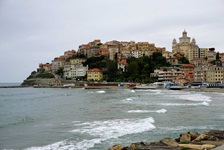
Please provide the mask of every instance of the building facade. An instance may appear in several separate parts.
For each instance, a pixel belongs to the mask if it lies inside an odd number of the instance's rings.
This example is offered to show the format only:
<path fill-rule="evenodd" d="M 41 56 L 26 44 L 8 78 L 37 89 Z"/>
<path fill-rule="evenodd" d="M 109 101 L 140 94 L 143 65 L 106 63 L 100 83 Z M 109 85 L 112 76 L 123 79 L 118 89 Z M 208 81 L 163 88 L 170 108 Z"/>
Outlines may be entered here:
<path fill-rule="evenodd" d="M 101 70 L 97 68 L 94 68 L 87 71 L 87 81 L 99 81 L 103 79 L 103 74 L 102 70 Z"/>
<path fill-rule="evenodd" d="M 182 37 L 179 38 L 179 42 L 177 43 L 176 39 L 173 39 L 172 46 L 172 52 L 175 53 L 180 52 L 184 52 L 185 56 L 189 61 L 193 60 L 193 58 L 198 58 L 200 57 L 198 53 L 199 49 L 198 45 L 196 44 L 196 40 L 193 38 L 191 42 L 191 38 L 187 36 L 187 32 L 184 30 L 182 34 Z"/>
<path fill-rule="evenodd" d="M 86 66 L 83 66 L 82 62 L 85 62 L 85 59 L 71 59 L 70 62 L 66 62 L 64 65 L 63 71 L 64 73 L 64 78 L 75 79 L 80 77 L 84 77 L 86 75 L 88 68 L 88 66 L 84 67 Z"/>

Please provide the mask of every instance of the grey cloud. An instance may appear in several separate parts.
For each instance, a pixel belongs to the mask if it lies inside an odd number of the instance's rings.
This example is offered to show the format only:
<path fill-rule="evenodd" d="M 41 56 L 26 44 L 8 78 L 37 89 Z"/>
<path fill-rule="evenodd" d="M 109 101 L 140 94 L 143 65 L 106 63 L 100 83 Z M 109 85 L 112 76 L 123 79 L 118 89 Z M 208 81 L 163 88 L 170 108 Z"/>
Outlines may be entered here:
<path fill-rule="evenodd" d="M 68 0 L 64 1 L 58 0 L 22 0 L 18 1 L 10 0 L 2 0 L 0 3 L 0 21 L 1 25 L 0 32 L 0 67 L 4 73 L 0 74 L 0 82 L 16 81 L 21 82 L 31 71 L 36 69 L 39 63 L 49 62 L 55 57 L 61 55 L 65 51 L 69 49 L 77 49 L 80 44 L 87 43 L 95 39 L 100 39 L 104 42 L 111 40 L 117 40 L 128 41 L 132 40 L 139 41 L 148 41 L 154 43 L 158 46 L 165 47 L 169 50 L 171 50 L 172 39 L 180 37 L 184 28 L 188 32 L 188 36 L 195 37 L 199 46 L 205 47 L 214 46 L 217 50 L 224 51 L 223 37 L 224 33 L 224 19 L 220 17 L 224 12 L 223 8 L 224 4 L 223 0 L 185 0 L 181 1 L 177 0 L 159 0 L 155 1 L 151 0 L 109 0 L 105 1 L 101 0 Z M 15 71 L 9 68 L 11 64 L 7 63 L 9 54 L 11 59 L 16 62 L 14 68 L 22 68 L 23 72 L 20 72 L 18 76 L 14 77 Z"/>

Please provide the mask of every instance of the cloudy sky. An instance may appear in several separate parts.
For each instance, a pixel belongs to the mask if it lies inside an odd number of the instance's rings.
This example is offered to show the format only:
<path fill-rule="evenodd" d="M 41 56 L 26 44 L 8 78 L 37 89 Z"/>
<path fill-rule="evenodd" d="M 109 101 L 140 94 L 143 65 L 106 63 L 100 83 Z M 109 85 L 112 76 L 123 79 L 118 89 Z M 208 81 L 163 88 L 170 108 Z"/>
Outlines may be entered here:
<path fill-rule="evenodd" d="M 79 45 L 92 41 L 99 38 L 103 42 L 114 40 L 123 41 L 129 41 L 133 40 L 137 42 L 143 41 L 147 41 L 151 43 L 155 43 L 157 47 L 166 47 L 168 51 L 171 51 L 171 45 L 173 38 L 177 39 L 181 36 L 184 29 L 188 32 L 188 36 L 196 39 L 197 44 L 201 47 L 206 48 L 211 47 L 215 47 L 217 51 L 224 52 L 224 16 L 224 0 L 0 0 L 0 82 L 22 82 L 32 71 L 37 69 L 39 63 L 50 63 L 53 58 L 62 55 L 64 51 L 73 49 L 77 50 Z"/>

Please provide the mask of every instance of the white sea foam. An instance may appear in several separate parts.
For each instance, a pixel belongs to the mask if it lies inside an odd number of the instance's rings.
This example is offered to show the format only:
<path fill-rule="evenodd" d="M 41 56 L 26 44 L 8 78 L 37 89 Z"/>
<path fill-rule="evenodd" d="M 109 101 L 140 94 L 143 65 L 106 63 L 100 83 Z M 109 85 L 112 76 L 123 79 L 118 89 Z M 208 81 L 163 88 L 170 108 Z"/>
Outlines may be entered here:
<path fill-rule="evenodd" d="M 209 103 L 207 102 L 203 102 L 201 103 L 160 103 L 157 105 L 170 106 L 201 106 L 199 105 L 209 106 Z"/>
<path fill-rule="evenodd" d="M 95 121 L 90 124 L 86 124 L 86 121 L 85 123 L 77 124 L 76 125 L 82 126 L 81 128 L 73 130 L 72 132 L 85 133 L 87 133 L 94 136 L 99 136 L 105 138 L 115 138 L 128 134 L 140 133 L 146 131 L 154 129 L 156 127 L 151 123 L 154 123 L 154 119 L 151 117 L 143 119 L 121 119 L 102 121 Z"/>
<path fill-rule="evenodd" d="M 209 106 L 209 103 L 205 101 L 201 103 L 202 105 Z"/>
<path fill-rule="evenodd" d="M 132 90 L 130 91 L 134 93 L 135 91 L 136 90 Z"/>
<path fill-rule="evenodd" d="M 178 98 L 191 101 L 201 101 L 210 102 L 213 100 L 210 99 L 211 97 L 204 95 L 203 95 L 200 93 L 195 93 L 193 94 L 186 94 L 178 95 Z"/>
<path fill-rule="evenodd" d="M 104 91 L 96 91 L 96 93 L 107 93 Z"/>
<path fill-rule="evenodd" d="M 158 110 L 154 110 L 156 111 L 148 110 L 129 110 L 128 113 L 148 113 L 152 112 L 161 113 L 165 113 L 168 111 L 165 109 L 162 109 Z"/>
<path fill-rule="evenodd" d="M 72 141 L 66 140 L 55 143 L 41 147 L 33 147 L 25 149 L 27 150 L 87 150 L 92 147 L 96 144 L 98 144 L 104 141 L 109 139 L 116 138 L 129 134 L 133 134 L 140 133 L 147 131 L 157 128 L 153 125 L 154 121 L 155 120 L 151 117 L 148 118 L 142 119 L 120 119 L 112 120 L 100 121 L 86 122 L 80 123 L 75 121 L 75 127 L 79 127 L 78 128 L 71 131 L 72 133 L 77 134 L 75 133 L 87 134 L 91 135 L 96 138 L 89 139 L 85 139 L 81 141 Z"/>
<path fill-rule="evenodd" d="M 131 98 L 126 98 L 125 100 L 130 101 L 134 100 Z"/>
<path fill-rule="evenodd" d="M 128 113 L 148 113 L 152 111 L 144 110 L 129 110 Z"/>
<path fill-rule="evenodd" d="M 165 109 L 161 109 L 156 111 L 158 113 L 166 113 L 168 111 Z"/>
<path fill-rule="evenodd" d="M 205 126 L 182 126 L 168 127 L 158 127 L 158 129 L 166 130 L 171 131 L 187 130 L 190 131 L 188 130 L 199 129 L 214 129 L 214 126 L 210 126 L 209 125 Z"/>

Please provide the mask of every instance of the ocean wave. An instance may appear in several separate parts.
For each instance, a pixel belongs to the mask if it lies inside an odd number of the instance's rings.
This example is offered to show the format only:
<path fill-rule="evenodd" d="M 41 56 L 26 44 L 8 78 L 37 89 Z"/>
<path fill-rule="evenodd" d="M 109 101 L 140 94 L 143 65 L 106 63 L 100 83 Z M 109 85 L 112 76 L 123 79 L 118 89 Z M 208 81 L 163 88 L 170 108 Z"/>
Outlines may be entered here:
<path fill-rule="evenodd" d="M 154 124 L 153 126 L 154 120 L 152 117 L 148 117 L 150 118 L 140 119 L 119 119 L 102 121 L 86 122 L 79 124 L 75 124 L 83 127 L 80 128 L 79 126 L 79 129 L 72 130 L 73 133 L 77 132 L 80 133 L 87 133 L 94 136 L 98 136 L 108 138 L 108 137 L 112 138 L 116 138 L 127 134 L 139 133 L 150 130 L 155 128 Z"/>
<path fill-rule="evenodd" d="M 122 100 L 125 101 L 133 101 L 134 99 L 138 99 L 138 97 L 129 97 Z"/>
<path fill-rule="evenodd" d="M 206 126 L 182 126 L 168 127 L 157 127 L 157 129 L 165 130 L 172 131 L 176 131 L 187 130 L 188 131 L 196 129 L 202 129 L 200 130 L 205 129 L 214 129 L 214 126 L 208 125 L 204 125 Z"/>
<path fill-rule="evenodd" d="M 103 91 L 96 91 L 96 93 L 106 93 L 106 92 L 102 90 Z"/>
<path fill-rule="evenodd" d="M 205 102 L 199 103 L 160 103 L 157 105 L 168 106 L 201 106 L 199 105 L 209 106 L 209 103 L 204 101 Z"/>
<path fill-rule="evenodd" d="M 168 111 L 165 109 L 161 109 L 156 111 L 158 113 L 166 113 Z"/>
<path fill-rule="evenodd" d="M 134 100 L 131 98 L 126 98 L 125 100 L 130 101 Z"/>
<path fill-rule="evenodd" d="M 153 124 L 155 122 L 153 118 L 149 117 L 150 118 L 140 119 L 123 119 L 109 120 L 103 121 L 83 122 L 84 123 L 75 122 L 73 123 L 77 123 L 74 126 L 79 128 L 71 131 L 71 132 L 75 134 L 78 133 L 84 134 L 88 134 L 94 137 L 95 138 L 89 139 L 85 139 L 81 141 L 65 140 L 41 147 L 31 147 L 24 150 L 78 150 L 87 150 L 90 148 L 94 147 L 95 144 L 99 144 L 107 140 L 120 137 L 125 135 L 132 134 L 141 133 L 143 132 L 152 130 L 156 128 Z"/>
<path fill-rule="evenodd" d="M 129 110 L 128 113 L 148 113 L 152 112 L 161 113 L 165 113 L 168 111 L 165 109 L 161 109 L 159 110 L 152 111 L 148 110 Z"/>
<path fill-rule="evenodd" d="M 148 113 L 152 111 L 144 110 L 129 110 L 128 113 Z"/>
<path fill-rule="evenodd" d="M 211 100 L 212 102 L 211 97 L 205 95 L 199 94 L 188 94 L 186 95 L 179 95 L 178 98 L 191 101 L 198 101 L 211 102 Z"/>
<path fill-rule="evenodd" d="M 212 101 L 210 96 L 204 95 L 204 93 L 188 92 L 183 91 L 185 92 L 179 91 L 175 91 L 171 93 L 167 93 L 166 96 L 170 98 L 180 99 L 184 100 L 195 101 L 203 101 L 210 102 Z"/>

